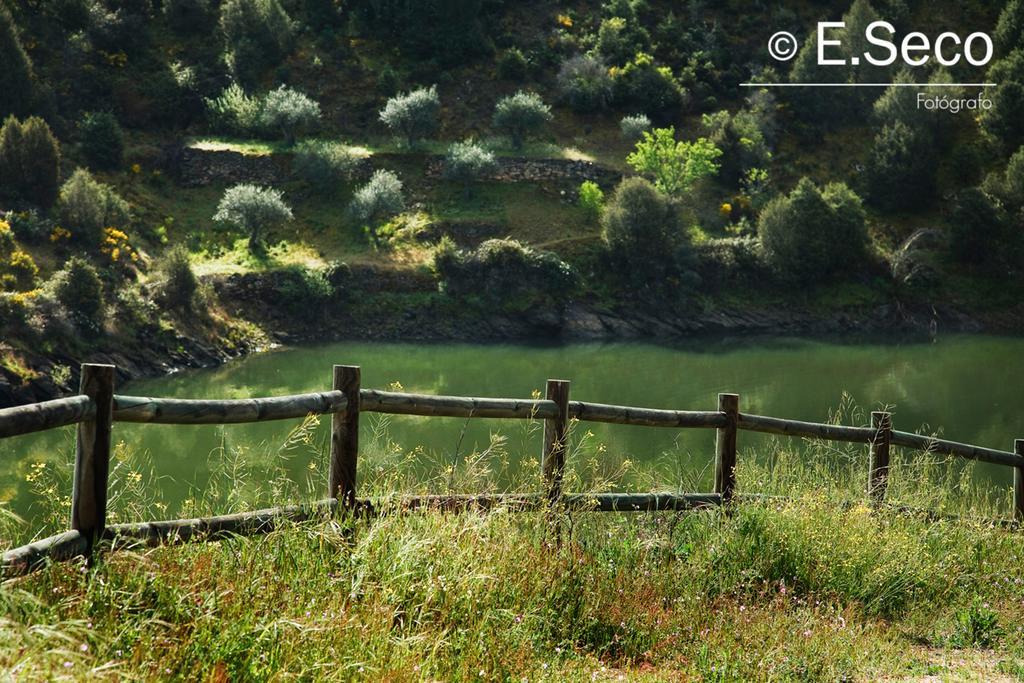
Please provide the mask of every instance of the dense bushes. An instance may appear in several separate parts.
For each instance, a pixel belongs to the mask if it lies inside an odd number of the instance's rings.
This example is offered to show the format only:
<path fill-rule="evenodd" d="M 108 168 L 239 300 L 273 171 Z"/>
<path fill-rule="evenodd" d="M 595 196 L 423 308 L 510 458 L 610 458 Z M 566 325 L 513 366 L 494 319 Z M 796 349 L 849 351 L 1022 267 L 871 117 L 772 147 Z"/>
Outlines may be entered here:
<path fill-rule="evenodd" d="M 517 47 L 513 46 L 504 52 L 498 60 L 497 70 L 500 78 L 513 81 L 520 81 L 526 78 L 529 68 L 528 62 L 522 51 Z"/>
<path fill-rule="evenodd" d="M 198 289 L 198 281 L 192 269 L 188 251 L 184 245 L 176 245 L 167 251 L 157 263 L 151 278 L 157 292 L 157 297 L 165 307 L 185 312 L 191 312 Z"/>
<path fill-rule="evenodd" d="M 686 101 L 686 94 L 673 77 L 670 68 L 656 66 L 651 55 L 640 53 L 622 69 L 615 71 L 613 90 L 614 100 L 618 107 L 642 111 L 659 123 L 668 123 L 679 117 Z"/>
<path fill-rule="evenodd" d="M 73 238 L 79 238 L 87 244 L 98 245 L 102 237 L 104 228 L 111 227 L 126 227 L 132 219 L 129 205 L 108 185 L 98 182 L 84 169 L 77 169 L 71 177 L 61 188 L 56 208 L 62 227 L 71 232 Z"/>
<path fill-rule="evenodd" d="M 32 64 L 20 41 L 14 21 L 4 1 L 0 0 L 0 75 L 0 117 L 6 117 L 11 114 L 21 116 L 30 112 L 33 98 L 33 69 Z"/>
<path fill-rule="evenodd" d="M 102 325 L 106 306 L 104 296 L 102 282 L 95 267 L 84 259 L 75 256 L 70 258 L 62 269 L 56 272 L 47 284 L 51 294 L 66 309 L 77 326 L 91 330 L 98 330 Z"/>
<path fill-rule="evenodd" d="M 322 194 L 329 194 L 338 189 L 339 185 L 351 175 L 360 160 L 345 144 L 322 141 L 304 141 L 296 147 L 292 167 L 296 175 Z"/>
<path fill-rule="evenodd" d="M 592 57 L 579 55 L 566 60 L 562 65 L 556 79 L 561 99 L 577 112 L 587 113 L 603 109 L 610 103 L 612 95 L 612 81 L 604 64 Z"/>
<path fill-rule="evenodd" d="M 220 11 L 220 27 L 225 37 L 227 50 L 226 57 L 229 66 L 240 81 L 249 85 L 255 84 L 263 70 L 280 62 L 290 50 L 294 28 L 291 19 L 277 0 L 223 0 Z"/>
<path fill-rule="evenodd" d="M 480 0 L 362 0 L 352 4 L 352 10 L 361 28 L 384 39 L 390 44 L 413 56 L 430 59 L 442 66 L 451 66 L 490 52 L 492 48 L 483 20 L 489 7 L 501 5 Z"/>
<path fill-rule="evenodd" d="M 471 195 L 473 183 L 478 181 L 497 168 L 497 164 L 494 153 L 471 141 L 453 143 L 449 148 L 445 159 L 444 174 L 446 178 L 463 184 L 467 196 Z"/>
<path fill-rule="evenodd" d="M 640 25 L 631 7 L 622 12 L 628 16 L 613 16 L 602 20 L 597 33 L 596 50 L 609 64 L 622 65 L 626 63 L 639 52 L 650 48 L 651 41 L 648 32 Z"/>
<path fill-rule="evenodd" d="M 279 131 L 288 146 L 294 144 L 297 135 L 312 128 L 318 123 L 320 116 L 320 108 L 318 103 L 302 93 L 284 86 L 281 86 L 267 94 L 263 102 L 260 118 L 264 128 Z"/>
<path fill-rule="evenodd" d="M 783 278 L 806 283 L 831 279 L 850 272 L 865 260 L 867 237 L 864 212 L 860 198 L 843 184 L 833 183 L 820 190 L 810 179 L 803 178 L 788 196 L 777 197 L 764 208 L 759 219 L 758 232 L 768 262 Z"/>
<path fill-rule="evenodd" d="M 703 124 L 708 132 L 708 138 L 721 153 L 720 162 L 720 174 L 723 180 L 732 184 L 738 183 L 750 169 L 766 167 L 771 158 L 771 151 L 762 127 L 761 115 L 748 109 L 742 109 L 734 114 L 724 110 L 702 117 Z"/>
<path fill-rule="evenodd" d="M 513 95 L 503 98 L 497 103 L 492 120 L 494 127 L 508 135 L 513 146 L 517 149 L 521 149 L 527 137 L 537 134 L 552 118 L 550 109 L 537 94 L 519 91 Z"/>
<path fill-rule="evenodd" d="M 437 130 L 440 102 L 435 86 L 401 94 L 388 100 L 385 107 L 379 112 L 379 117 L 394 133 L 403 135 L 411 148 L 418 140 L 432 135 Z"/>
<path fill-rule="evenodd" d="M 262 232 L 274 226 L 292 220 L 292 210 L 283 200 L 281 191 L 249 184 L 238 184 L 226 190 L 213 217 L 213 221 L 231 226 L 248 234 L 248 245 L 251 252 L 261 251 L 261 242 Z"/>
<path fill-rule="evenodd" d="M 1005 55 L 1018 48 L 1024 48 L 1024 0 L 1009 0 L 1004 7 L 999 17 L 993 37 L 998 54 Z"/>
<path fill-rule="evenodd" d="M 111 170 L 119 168 L 123 164 L 124 145 L 123 134 L 116 118 L 109 112 L 85 113 L 79 124 L 80 144 L 82 152 L 90 166 L 97 170 Z"/>
<path fill-rule="evenodd" d="M 657 288 L 663 286 L 666 276 L 674 270 L 679 250 L 687 243 L 675 206 L 653 185 L 643 178 L 633 177 L 625 180 L 617 187 L 602 216 L 602 237 L 609 250 L 613 265 L 626 281 L 637 285 Z"/>
<path fill-rule="evenodd" d="M 527 306 L 538 298 L 562 300 L 571 294 L 577 285 L 577 278 L 571 267 L 550 252 L 538 251 L 510 239 L 493 239 L 484 241 L 475 251 L 467 252 L 457 249 L 450 240 L 444 239 L 435 253 L 434 267 L 446 292 L 455 295 L 477 296 L 512 307 Z"/>
<path fill-rule="evenodd" d="M 210 0 L 163 0 L 162 9 L 165 18 L 172 29 L 183 34 L 207 32 L 213 15 Z"/>
<path fill-rule="evenodd" d="M 994 264 L 1004 260 L 1006 249 L 1014 237 L 1008 228 L 1009 222 L 1001 206 L 987 194 L 978 188 L 968 188 L 958 193 L 950 218 L 950 241 L 951 253 L 958 262 L 973 265 Z"/>
<path fill-rule="evenodd" d="M 1024 144 L 1024 128 L 1020 122 L 1024 120 L 1024 46 L 1014 50 L 1006 57 L 993 63 L 988 72 L 987 81 L 997 84 L 985 91 L 986 96 L 992 100 L 992 107 L 980 112 L 979 119 L 983 129 L 1001 143 L 1005 151 L 1014 150 Z"/>
<path fill-rule="evenodd" d="M 53 204 L 59 187 L 61 154 L 59 145 L 46 122 L 36 117 L 30 117 L 21 123 L 12 116 L 7 118 L 0 130 L 0 192 L 11 198 L 18 198 L 45 208 Z"/>

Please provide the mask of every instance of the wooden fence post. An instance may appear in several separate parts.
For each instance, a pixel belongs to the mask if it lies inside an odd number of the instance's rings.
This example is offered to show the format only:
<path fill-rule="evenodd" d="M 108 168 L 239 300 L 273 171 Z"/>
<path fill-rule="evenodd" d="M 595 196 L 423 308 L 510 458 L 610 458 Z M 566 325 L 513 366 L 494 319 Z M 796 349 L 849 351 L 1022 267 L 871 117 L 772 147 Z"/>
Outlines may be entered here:
<path fill-rule="evenodd" d="M 71 510 L 71 528 L 80 532 L 87 539 L 90 556 L 93 546 L 105 530 L 113 407 L 115 366 L 103 364 L 83 364 L 81 368 L 80 393 L 89 397 L 96 406 L 95 418 L 78 424 Z"/>
<path fill-rule="evenodd" d="M 1014 467 L 1014 474 L 1013 499 L 1014 517 L 1018 522 L 1024 522 L 1024 467 Z M 1019 439 L 1015 441 L 1014 452 L 1018 455 L 1024 457 L 1024 439 Z"/>
<path fill-rule="evenodd" d="M 871 415 L 871 426 L 875 431 L 875 435 L 869 445 L 869 472 L 867 490 L 868 495 L 874 505 L 878 505 L 883 502 L 886 494 L 890 463 L 890 452 L 892 428 L 892 417 L 890 412 L 874 411 Z"/>
<path fill-rule="evenodd" d="M 345 412 L 332 414 L 331 450 L 329 476 L 329 497 L 338 499 L 340 507 L 354 507 L 356 499 L 356 483 L 359 437 L 359 427 L 361 371 L 359 366 L 334 365 L 333 370 L 333 388 L 344 393 L 347 401 Z"/>
<path fill-rule="evenodd" d="M 568 404 L 570 381 L 547 379 L 546 397 L 557 404 L 558 414 L 555 418 L 546 420 L 544 425 L 542 465 L 543 475 L 549 500 L 553 504 L 560 498 L 567 444 L 567 436 L 569 425 Z"/>
<path fill-rule="evenodd" d="M 716 430 L 716 463 L 714 492 L 722 495 L 722 503 L 729 503 L 733 496 L 736 480 L 735 476 L 737 441 L 737 431 L 739 398 L 738 394 L 720 393 L 718 399 L 718 411 L 726 414 L 726 425 Z"/>

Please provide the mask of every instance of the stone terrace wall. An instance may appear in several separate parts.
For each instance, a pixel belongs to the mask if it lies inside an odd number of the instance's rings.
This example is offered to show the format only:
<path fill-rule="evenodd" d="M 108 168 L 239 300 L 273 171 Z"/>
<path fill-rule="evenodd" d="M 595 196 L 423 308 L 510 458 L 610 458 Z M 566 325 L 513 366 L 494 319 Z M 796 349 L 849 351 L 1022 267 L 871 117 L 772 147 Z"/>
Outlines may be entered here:
<path fill-rule="evenodd" d="M 265 155 L 248 155 L 226 150 L 208 150 L 186 147 L 180 149 L 170 165 L 181 185 L 185 187 L 205 186 L 215 182 L 227 184 L 246 182 L 269 185 L 283 182 L 289 179 L 291 155 L 287 154 Z M 552 182 L 567 181 L 577 184 L 587 179 L 605 185 L 613 184 L 623 175 L 619 172 L 589 161 L 557 159 L 536 159 L 500 157 L 495 171 L 488 179 L 500 182 Z M 357 177 L 367 178 L 375 168 L 388 165 L 391 160 L 408 159 L 409 155 L 382 153 L 363 160 L 357 168 Z M 441 178 L 445 159 L 440 155 L 423 155 L 427 178 Z"/>

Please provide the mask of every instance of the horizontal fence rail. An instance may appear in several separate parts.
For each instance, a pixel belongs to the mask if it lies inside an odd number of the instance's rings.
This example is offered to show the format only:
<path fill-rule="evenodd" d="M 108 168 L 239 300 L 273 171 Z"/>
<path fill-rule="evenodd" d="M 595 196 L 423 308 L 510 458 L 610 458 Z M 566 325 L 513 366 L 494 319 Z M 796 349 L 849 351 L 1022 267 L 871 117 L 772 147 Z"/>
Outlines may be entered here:
<path fill-rule="evenodd" d="M 449 511 L 486 510 L 498 507 L 519 511 L 546 510 L 555 505 L 586 511 L 617 512 L 687 511 L 730 504 L 736 500 L 766 500 L 772 497 L 736 493 L 735 470 L 739 430 L 789 437 L 866 444 L 868 449 L 867 495 L 876 507 L 884 504 L 893 446 L 1013 467 L 1013 521 L 999 521 L 1010 526 L 1024 521 L 1024 440 L 1015 441 L 1013 452 L 972 445 L 893 429 L 891 413 L 873 412 L 869 427 L 810 422 L 741 413 L 737 394 L 719 394 L 717 410 L 687 411 L 625 406 L 569 400 L 569 381 L 548 379 L 546 399 L 490 398 L 434 395 L 362 389 L 358 366 L 334 366 L 333 390 L 275 397 L 228 400 L 154 398 L 113 394 L 114 366 L 85 364 L 82 368 L 80 395 L 0 410 L 0 439 L 78 424 L 70 530 L 4 552 L 0 567 L 3 576 L 20 575 L 51 562 L 83 556 L 91 559 L 96 547 L 121 548 L 224 539 L 232 536 L 268 533 L 284 523 L 329 516 L 342 511 L 370 515 L 422 509 Z M 332 415 L 328 498 L 308 505 L 291 505 L 212 517 L 117 524 L 105 524 L 112 423 L 117 422 L 161 424 L 233 424 L 304 418 L 310 415 Z M 363 412 L 436 417 L 544 420 L 542 469 L 546 490 L 538 493 L 508 494 L 400 495 L 374 500 L 356 498 L 359 416 Z M 561 487 L 572 420 L 650 427 L 716 429 L 714 491 L 707 493 L 580 494 L 563 492 Z"/>
<path fill-rule="evenodd" d="M 155 398 L 115 395 L 113 419 L 119 422 L 174 424 L 235 424 L 301 418 L 311 414 L 330 414 L 346 410 L 347 399 L 339 390 L 277 397 L 231 400 L 206 400 Z"/>

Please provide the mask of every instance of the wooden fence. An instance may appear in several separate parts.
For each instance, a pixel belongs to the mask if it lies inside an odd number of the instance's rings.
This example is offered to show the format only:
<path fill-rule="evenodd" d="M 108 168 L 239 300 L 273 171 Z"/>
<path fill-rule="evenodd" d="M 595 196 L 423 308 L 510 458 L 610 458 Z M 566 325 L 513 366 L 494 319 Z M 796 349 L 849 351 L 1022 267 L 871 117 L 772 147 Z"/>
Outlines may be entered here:
<path fill-rule="evenodd" d="M 569 381 L 548 379 L 545 400 L 422 395 L 361 388 L 360 367 L 335 365 L 332 391 L 276 397 L 238 400 L 188 400 L 114 395 L 115 368 L 111 365 L 82 365 L 80 395 L 0 410 L 0 438 L 78 424 L 70 530 L 5 552 L 0 567 L 4 575 L 20 575 L 46 563 L 91 554 L 100 542 L 114 547 L 220 539 L 230 535 L 267 533 L 283 520 L 294 521 L 341 511 L 371 510 L 371 502 L 357 499 L 357 473 L 360 414 L 366 412 L 448 417 L 544 420 L 542 468 L 546 491 L 532 494 L 406 496 L 395 502 L 400 509 L 432 507 L 448 510 L 485 509 L 499 505 L 519 510 L 544 509 L 556 504 L 600 511 L 639 511 L 684 510 L 727 504 L 735 498 L 737 431 L 744 430 L 777 435 L 867 444 L 869 451 L 867 493 L 877 505 L 884 500 L 889 473 L 890 447 L 897 446 L 1014 467 L 1013 502 L 1014 519 L 1024 521 L 1024 440 L 1016 440 L 1013 453 L 894 430 L 890 413 L 873 412 L 870 428 L 798 421 L 741 413 L 737 394 L 720 394 L 716 411 L 683 411 L 621 406 L 569 400 Z M 278 507 L 217 517 L 106 525 L 106 511 L 112 427 L 114 422 L 173 424 L 231 424 L 302 418 L 314 413 L 332 415 L 328 498 L 310 505 Z M 717 430 L 713 493 L 568 495 L 561 490 L 571 420 L 670 428 L 704 428 Z"/>

